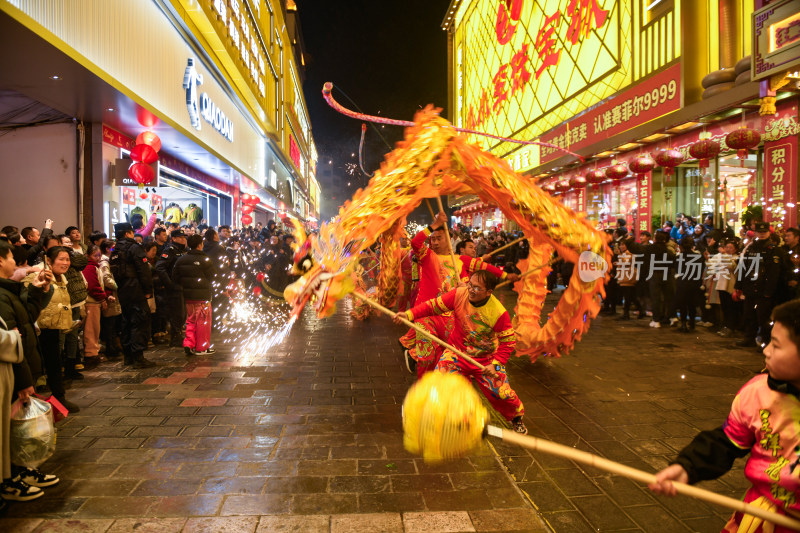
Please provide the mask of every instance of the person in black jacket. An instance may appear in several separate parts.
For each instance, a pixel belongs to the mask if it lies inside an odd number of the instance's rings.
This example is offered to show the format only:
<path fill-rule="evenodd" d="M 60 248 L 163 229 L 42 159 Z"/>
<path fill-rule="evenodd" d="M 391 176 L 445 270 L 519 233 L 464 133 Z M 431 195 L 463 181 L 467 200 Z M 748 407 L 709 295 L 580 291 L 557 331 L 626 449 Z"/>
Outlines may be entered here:
<path fill-rule="evenodd" d="M 163 287 L 161 294 L 162 304 L 165 308 L 170 328 L 170 347 L 182 347 L 182 330 L 185 319 L 185 309 L 181 287 L 174 284 L 171 275 L 176 261 L 186 253 L 186 235 L 182 229 L 176 229 L 171 232 L 171 243 L 165 246 L 161 255 L 157 257 L 155 271 Z"/>
<path fill-rule="evenodd" d="M 784 259 L 778 248 L 772 244 L 770 237 L 770 226 L 768 222 L 759 221 L 755 225 L 755 239 L 743 249 L 737 271 L 735 288 L 744 298 L 744 339 L 736 344 L 742 347 L 756 347 L 760 350 L 770 340 L 770 315 L 783 291 L 780 282 L 783 276 Z"/>
<path fill-rule="evenodd" d="M 653 244 L 643 245 L 630 238 L 626 242 L 627 248 L 636 256 L 643 257 L 640 273 L 640 277 L 644 277 L 649 286 L 653 313 L 650 327 L 659 328 L 663 325 L 668 325 L 675 291 L 675 283 L 674 274 L 676 254 L 669 245 L 669 234 L 660 230 L 655 232 L 655 240 Z"/>
<path fill-rule="evenodd" d="M 227 295 L 227 291 L 231 272 L 228 256 L 225 249 L 220 243 L 220 236 L 214 228 L 210 228 L 204 233 L 203 252 L 212 260 L 216 273 L 212 281 L 212 307 L 215 317 L 213 325 L 216 331 L 222 323 L 220 320 L 228 314 L 228 308 L 229 300 Z"/>
<path fill-rule="evenodd" d="M 122 330 L 121 339 L 125 365 L 132 365 L 136 368 L 147 368 L 156 364 L 144 358 L 144 352 L 148 345 L 150 326 L 150 313 L 147 300 L 153 293 L 152 276 L 144 250 L 134 239 L 134 228 L 128 223 L 119 223 L 114 225 L 117 243 L 109 261 L 111 271 L 118 286 L 118 298 L 122 312 Z"/>
<path fill-rule="evenodd" d="M 211 258 L 202 251 L 203 245 L 203 238 L 198 235 L 190 235 L 187 240 L 189 251 L 175 262 L 172 274 L 173 283 L 181 287 L 186 305 L 186 333 L 183 344 L 186 355 L 208 355 L 216 352 L 210 346 L 211 322 L 212 311 L 210 302 L 212 297 L 212 283 L 217 271 Z"/>
<path fill-rule="evenodd" d="M 704 259 L 702 254 L 695 250 L 696 240 L 690 236 L 686 236 L 681 239 L 680 246 L 680 255 L 676 258 L 679 267 L 676 281 L 675 304 L 680 316 L 681 324 L 679 331 L 685 333 L 694 331 L 696 312 L 703 280 L 704 264 Z"/>
<path fill-rule="evenodd" d="M 13 387 L 12 398 L 18 398 L 25 403 L 34 392 L 35 381 L 44 371 L 34 324 L 39 315 L 49 302 L 52 295 L 51 283 L 53 279 L 52 271 L 43 270 L 36 276 L 28 287 L 19 282 L 10 279 L 16 268 L 11 244 L 0 240 L 0 315 L 5 323 L 6 330 L 19 332 L 24 356 L 22 362 L 12 365 L 13 386 L 9 379 L 0 380 L 0 386 Z M 59 481 L 56 476 L 44 474 L 35 469 L 30 468 L 10 467 L 7 463 L 0 465 L 3 480 L 0 486 L 0 497 L 6 500 L 28 501 L 44 495 L 40 488 L 55 485 Z M 8 439 L 10 427 L 5 427 L 5 422 L 9 417 L 2 416 L 4 427 L 0 428 L 0 438 Z M 7 442 L 0 446 L 8 454 Z M 10 405 L 3 405 L 3 409 L 7 414 Z"/>

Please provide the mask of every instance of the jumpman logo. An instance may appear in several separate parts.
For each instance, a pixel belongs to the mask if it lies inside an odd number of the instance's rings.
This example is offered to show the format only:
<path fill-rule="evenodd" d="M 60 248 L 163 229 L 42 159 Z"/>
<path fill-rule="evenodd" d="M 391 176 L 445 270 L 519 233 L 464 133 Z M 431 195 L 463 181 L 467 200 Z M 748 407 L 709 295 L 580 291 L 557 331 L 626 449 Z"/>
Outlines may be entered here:
<path fill-rule="evenodd" d="M 201 117 L 197 86 L 203 84 L 203 76 L 197 72 L 194 63 L 194 58 L 189 58 L 187 66 L 184 74 L 183 87 L 186 92 L 186 102 L 192 126 L 197 130 L 201 130 L 201 124 L 200 117 Z"/>

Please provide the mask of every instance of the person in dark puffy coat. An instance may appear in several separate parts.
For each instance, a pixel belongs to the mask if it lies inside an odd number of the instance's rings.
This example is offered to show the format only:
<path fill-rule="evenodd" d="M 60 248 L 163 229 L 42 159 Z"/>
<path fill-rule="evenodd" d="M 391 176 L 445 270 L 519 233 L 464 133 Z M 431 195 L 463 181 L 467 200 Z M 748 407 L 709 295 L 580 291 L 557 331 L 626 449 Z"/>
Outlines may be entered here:
<path fill-rule="evenodd" d="M 118 287 L 118 296 L 122 311 L 122 331 L 121 338 L 123 350 L 124 364 L 140 368 L 152 367 L 156 364 L 144 358 L 144 352 L 148 345 L 150 326 L 150 313 L 147 300 L 153 293 L 152 275 L 144 250 L 134 239 L 133 227 L 128 223 L 119 223 L 114 225 L 117 242 L 109 260 L 109 265 Z"/>
<path fill-rule="evenodd" d="M 214 323 L 215 330 L 217 330 L 221 324 L 221 319 L 227 314 L 229 301 L 227 294 L 228 285 L 230 281 L 231 272 L 229 259 L 225 249 L 220 243 L 220 236 L 214 228 L 209 228 L 204 235 L 203 252 L 212 260 L 216 273 L 212 281 L 212 307 L 214 311 L 215 318 Z"/>
<path fill-rule="evenodd" d="M 176 262 L 172 274 L 172 282 L 182 288 L 187 313 L 185 337 L 183 343 L 184 349 L 187 356 L 196 355 L 208 355 L 216 352 L 210 347 L 212 282 L 217 271 L 211 258 L 202 251 L 203 239 L 200 235 L 192 235 L 187 238 L 188 253 L 179 258 Z"/>

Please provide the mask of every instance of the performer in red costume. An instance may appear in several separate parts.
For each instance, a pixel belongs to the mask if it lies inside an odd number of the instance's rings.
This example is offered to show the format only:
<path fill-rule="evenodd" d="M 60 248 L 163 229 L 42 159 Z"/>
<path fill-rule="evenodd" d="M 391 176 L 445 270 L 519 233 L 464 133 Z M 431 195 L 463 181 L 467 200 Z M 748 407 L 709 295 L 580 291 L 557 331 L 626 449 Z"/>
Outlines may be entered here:
<path fill-rule="evenodd" d="M 447 214 L 440 212 L 431 225 L 417 233 L 410 243 L 417 260 L 419 272 L 419 285 L 415 305 L 437 297 L 466 282 L 471 274 L 478 270 L 488 270 L 503 279 L 514 281 L 519 277 L 515 274 L 507 275 L 495 267 L 473 257 L 464 255 L 455 258 L 456 265 L 453 265 L 453 259 L 450 253 L 450 246 L 443 227 L 447 220 Z M 418 378 L 434 368 L 442 353 L 442 348 L 437 344 L 412 329 L 400 339 L 400 343 L 403 347 L 407 368 L 413 373 L 415 366 Z M 425 330 L 443 340 L 447 338 L 453 326 L 451 316 L 447 314 L 441 316 L 431 316 L 418 323 Z M 424 243 L 429 239 L 429 246 Z"/>
<path fill-rule="evenodd" d="M 440 372 L 459 373 L 473 380 L 493 407 L 510 422 L 516 432 L 527 434 L 527 429 L 523 423 L 524 407 L 514 390 L 510 387 L 505 370 L 506 363 L 515 350 L 515 335 L 508 312 L 492 293 L 498 282 L 498 277 L 484 269 L 472 275 L 467 286 L 456 288 L 439 297 L 420 303 L 412 309 L 395 315 L 394 321 L 400 324 L 402 318 L 419 323 L 433 317 L 438 317 L 453 312 L 453 325 L 448 342 L 459 350 L 468 354 L 486 368 L 482 370 L 445 348 L 435 367 Z"/>

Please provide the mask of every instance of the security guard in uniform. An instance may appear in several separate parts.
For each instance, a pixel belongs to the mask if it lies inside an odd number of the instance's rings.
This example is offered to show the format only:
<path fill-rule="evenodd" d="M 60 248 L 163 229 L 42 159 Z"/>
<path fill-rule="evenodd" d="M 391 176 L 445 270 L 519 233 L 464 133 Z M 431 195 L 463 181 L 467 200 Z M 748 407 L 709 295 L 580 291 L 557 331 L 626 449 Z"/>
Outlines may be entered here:
<path fill-rule="evenodd" d="M 122 328 L 121 341 L 123 349 L 125 365 L 132 365 L 136 368 L 147 368 L 156 364 L 144 358 L 144 352 L 148 345 L 150 326 L 150 312 L 147 300 L 153 293 L 152 277 L 144 250 L 134 239 L 134 230 L 130 223 L 119 223 L 114 225 L 117 242 L 109 260 L 110 267 L 118 287 L 118 297 L 122 312 Z"/>
<path fill-rule="evenodd" d="M 744 339 L 736 345 L 744 347 L 758 347 L 769 342 L 771 329 L 770 324 L 770 317 L 778 296 L 780 282 L 782 278 L 783 256 L 778 248 L 770 240 L 770 225 L 766 222 L 756 222 L 755 227 L 755 238 L 742 252 L 737 270 L 737 277 L 735 287 L 744 296 Z"/>
<path fill-rule="evenodd" d="M 186 235 L 183 230 L 179 229 L 171 231 L 171 243 L 165 246 L 155 265 L 155 271 L 163 287 L 163 300 L 166 306 L 167 319 L 170 325 L 170 347 L 183 347 L 182 329 L 185 322 L 185 307 L 181 287 L 173 283 L 171 276 L 175 262 L 186 253 Z"/>

